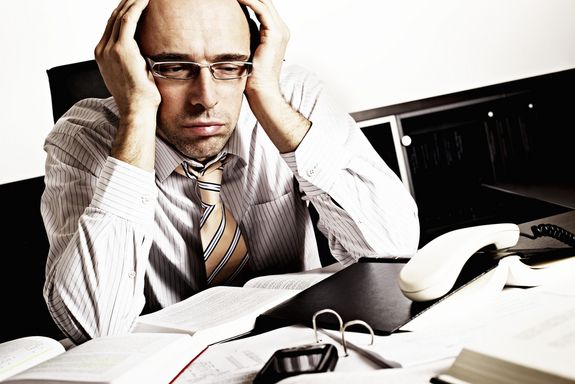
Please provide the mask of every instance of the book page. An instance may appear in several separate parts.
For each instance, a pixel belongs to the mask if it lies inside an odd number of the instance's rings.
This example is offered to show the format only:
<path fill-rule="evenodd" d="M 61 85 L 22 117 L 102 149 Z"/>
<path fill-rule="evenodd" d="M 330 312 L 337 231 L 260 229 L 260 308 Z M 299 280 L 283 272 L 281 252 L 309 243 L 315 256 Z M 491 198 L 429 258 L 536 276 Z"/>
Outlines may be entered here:
<path fill-rule="evenodd" d="M 84 382 L 121 383 L 138 382 L 167 382 L 174 378 L 182 368 L 206 347 L 193 344 L 189 335 L 181 334 L 146 334 L 142 333 L 119 336 L 111 336 L 92 339 L 32 368 L 10 378 L 6 383 L 19 380 L 32 380 Z"/>
<path fill-rule="evenodd" d="M 346 331 L 345 339 L 348 349 L 366 353 L 388 365 L 397 368 L 403 368 L 427 364 L 441 360 L 454 358 L 461 351 L 461 341 L 473 336 L 474 330 L 461 327 L 456 329 L 427 332 L 422 331 L 394 333 L 388 336 L 374 336 L 374 343 L 370 345 L 370 338 L 368 334 Z M 336 331 L 324 330 L 331 337 L 341 343 L 341 338 Z"/>
<path fill-rule="evenodd" d="M 147 332 L 164 330 L 184 332 L 195 334 L 203 330 L 209 330 L 209 334 L 204 335 L 206 342 L 210 344 L 250 331 L 255 324 L 256 317 L 263 312 L 299 293 L 299 290 L 275 289 L 268 289 L 244 287 L 216 286 L 200 292 L 189 298 L 159 311 L 139 317 L 134 332 Z"/>
<path fill-rule="evenodd" d="M 478 312 L 462 310 L 464 315 L 456 322 L 446 322 L 427 329 L 420 329 L 414 332 L 405 332 L 395 333 L 388 336 L 376 336 L 373 346 L 368 344 L 367 335 L 354 332 L 346 332 L 346 341 L 373 354 L 378 355 L 387 360 L 397 362 L 403 367 L 417 366 L 444 359 L 455 358 L 465 345 L 483 337 L 483 335 L 491 332 L 486 330 L 497 326 L 502 322 L 509 322 L 518 321 L 533 305 L 535 295 L 538 295 L 537 291 L 514 288 L 506 288 Z"/>
<path fill-rule="evenodd" d="M 328 277 L 332 275 L 332 273 L 295 273 L 293 274 L 271 275 L 257 277 L 252 279 L 245 283 L 244 287 L 249 287 L 273 289 L 285 289 L 304 290 Z"/>
<path fill-rule="evenodd" d="M 0 381 L 5 379 L 53 357 L 65 352 L 64 346 L 56 340 L 47 337 L 39 336 L 30 336 L 8 341 L 0 344 Z"/>
<path fill-rule="evenodd" d="M 464 348 L 481 354 L 545 372 L 550 372 L 575 380 L 575 366 L 572 361 L 575 354 L 575 297 L 571 295 L 563 295 L 538 291 L 529 293 L 530 303 L 519 315 L 500 320 L 497 324 L 493 324 L 483 336 Z"/>
<path fill-rule="evenodd" d="M 431 364 L 399 369 L 383 369 L 367 371 L 351 372 L 338 372 L 337 367 L 335 372 L 309 374 L 305 374 L 287 378 L 277 383 L 279 384 L 347 384 L 352 383 L 375 384 L 425 384 L 429 383 L 429 379 L 435 375 L 435 373 L 444 369 L 449 365 L 448 361 L 442 360 Z"/>

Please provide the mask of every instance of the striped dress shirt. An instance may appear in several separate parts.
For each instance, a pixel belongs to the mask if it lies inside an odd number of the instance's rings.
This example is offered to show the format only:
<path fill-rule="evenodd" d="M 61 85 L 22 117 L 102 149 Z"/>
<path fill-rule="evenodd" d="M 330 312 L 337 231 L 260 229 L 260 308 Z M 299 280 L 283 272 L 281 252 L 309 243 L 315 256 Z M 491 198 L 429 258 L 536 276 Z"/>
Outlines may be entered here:
<path fill-rule="evenodd" d="M 205 288 L 205 274 L 198 225 L 202 207 L 193 181 L 173 171 L 184 159 L 160 138 L 156 139 L 155 171 L 148 172 L 111 157 L 111 145 L 119 123 L 119 114 L 113 98 L 83 100 L 74 105 L 56 124 L 47 137 L 44 148 L 47 154 L 45 180 L 46 188 L 42 198 L 41 209 L 50 243 L 44 294 L 49 310 L 62 331 L 76 343 L 98 336 L 129 332 L 136 318 L 144 311 L 153 311 L 180 301 Z M 402 183 L 378 155 L 350 116 L 337 110 L 329 100 L 320 81 L 301 67 L 284 65 L 281 78 L 282 93 L 289 103 L 311 122 L 312 126 L 295 152 L 280 154 L 257 121 L 244 98 L 236 128 L 224 149 L 231 157 L 224 170 L 221 198 L 241 227 L 248 244 L 251 260 L 250 268 L 253 275 L 290 272 L 320 267 L 318 252 L 307 204 L 312 203 L 320 215 L 318 227 L 327 237 L 333 256 L 345 266 L 364 256 L 410 256 L 416 251 L 419 238 L 419 225 L 416 204 Z"/>

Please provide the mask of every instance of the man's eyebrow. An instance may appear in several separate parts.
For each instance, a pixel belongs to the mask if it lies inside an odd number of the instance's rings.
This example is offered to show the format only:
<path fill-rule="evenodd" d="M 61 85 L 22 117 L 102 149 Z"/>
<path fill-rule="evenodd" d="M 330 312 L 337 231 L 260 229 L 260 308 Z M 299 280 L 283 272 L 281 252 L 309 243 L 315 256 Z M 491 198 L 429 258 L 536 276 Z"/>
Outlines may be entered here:
<path fill-rule="evenodd" d="M 182 54 L 174 53 L 162 53 L 158 54 L 149 56 L 153 61 L 179 61 L 186 60 L 187 56 Z"/>
<path fill-rule="evenodd" d="M 237 53 L 229 53 L 227 54 L 223 54 L 214 56 L 212 60 L 214 61 L 212 62 L 229 61 L 246 61 L 249 59 L 249 55 Z"/>
<path fill-rule="evenodd" d="M 162 53 L 158 54 L 149 56 L 152 60 L 157 62 L 164 61 L 195 61 L 188 55 L 177 53 Z M 226 53 L 222 54 L 219 54 L 212 57 L 211 58 L 210 62 L 233 61 L 245 61 L 249 59 L 249 55 L 240 53 Z"/>

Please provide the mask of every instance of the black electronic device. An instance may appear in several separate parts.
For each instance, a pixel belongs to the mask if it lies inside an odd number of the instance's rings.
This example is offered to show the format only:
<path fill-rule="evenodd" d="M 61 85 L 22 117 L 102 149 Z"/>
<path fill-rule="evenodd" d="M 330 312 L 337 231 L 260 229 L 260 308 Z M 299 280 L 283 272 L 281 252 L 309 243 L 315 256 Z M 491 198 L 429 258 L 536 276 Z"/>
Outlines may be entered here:
<path fill-rule="evenodd" d="M 301 346 L 277 350 L 265 364 L 255 377 L 253 381 L 254 384 L 275 383 L 285 378 L 301 374 L 326 372 L 334 370 L 338 360 L 338 353 L 337 349 L 333 344 L 325 343 L 314 343 Z"/>

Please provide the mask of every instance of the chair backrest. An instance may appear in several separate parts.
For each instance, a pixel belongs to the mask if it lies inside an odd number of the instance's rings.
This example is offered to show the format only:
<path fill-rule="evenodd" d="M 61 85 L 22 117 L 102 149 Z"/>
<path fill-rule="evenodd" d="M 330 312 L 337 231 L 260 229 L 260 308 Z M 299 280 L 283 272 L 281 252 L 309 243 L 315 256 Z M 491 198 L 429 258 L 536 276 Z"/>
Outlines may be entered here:
<path fill-rule="evenodd" d="M 63 338 L 62 334 L 53 321 L 48 311 L 42 292 L 45 279 L 45 268 L 49 245 L 40 211 L 40 202 L 44 187 L 44 176 L 27 179 L 0 185 L 0 209 L 6 219 L 0 237 L 3 241 L 2 256 L 3 261 L 0 265 L 0 286 L 2 319 L 0 321 L 0 343 L 23 336 L 40 335 L 56 338 Z M 57 66 L 47 71 L 51 95 L 54 121 L 61 117 L 75 102 L 88 97 L 110 97 L 95 60 Z"/>
<path fill-rule="evenodd" d="M 93 97 L 100 98 L 105 98 L 111 96 L 100 73 L 99 69 L 95 60 L 86 61 L 58 66 L 47 70 L 52 101 L 53 117 L 55 122 L 75 103 L 81 99 Z"/>
<path fill-rule="evenodd" d="M 45 277 L 45 264 L 49 246 L 40 212 L 40 201 L 44 188 L 44 178 L 42 176 L 0 185 L 0 208 L 5 221 L 0 237 L 3 243 L 2 250 L 2 261 L 0 265 L 0 306 L 2 313 L 0 323 L 0 343 L 23 336 L 40 335 L 56 338 L 61 338 L 62 334 L 52 320 L 43 297 L 42 292 Z"/>

